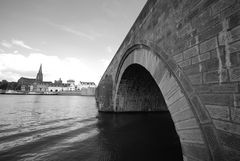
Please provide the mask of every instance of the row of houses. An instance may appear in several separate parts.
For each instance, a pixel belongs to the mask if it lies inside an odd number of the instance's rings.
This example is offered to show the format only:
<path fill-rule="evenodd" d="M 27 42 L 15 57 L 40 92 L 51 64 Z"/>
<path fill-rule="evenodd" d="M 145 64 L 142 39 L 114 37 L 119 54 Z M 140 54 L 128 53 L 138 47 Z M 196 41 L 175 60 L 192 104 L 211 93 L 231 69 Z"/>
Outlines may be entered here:
<path fill-rule="evenodd" d="M 36 77 L 36 79 L 21 77 L 18 81 L 18 82 L 21 86 L 21 91 L 23 92 L 27 92 L 46 93 L 67 92 L 77 92 L 84 93 L 84 95 L 94 95 L 96 86 L 94 82 L 83 82 L 81 81 L 77 83 L 76 84 L 74 80 L 67 80 L 67 83 L 63 83 L 61 79 L 61 77 L 59 80 L 55 80 L 54 83 L 49 81 L 43 81 L 42 66 L 42 64 Z"/>

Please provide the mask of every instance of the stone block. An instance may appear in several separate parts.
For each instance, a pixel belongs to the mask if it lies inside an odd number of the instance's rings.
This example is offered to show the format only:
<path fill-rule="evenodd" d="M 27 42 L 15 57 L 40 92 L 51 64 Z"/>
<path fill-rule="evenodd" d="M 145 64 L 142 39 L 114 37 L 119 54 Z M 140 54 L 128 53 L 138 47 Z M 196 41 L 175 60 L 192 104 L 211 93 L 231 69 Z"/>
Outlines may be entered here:
<path fill-rule="evenodd" d="M 238 67 L 230 69 L 230 73 L 229 71 L 230 77 L 230 81 L 239 81 L 240 79 L 240 67 Z"/>
<path fill-rule="evenodd" d="M 184 154 L 188 157 L 196 158 L 196 160 L 208 161 L 212 160 L 210 158 L 210 155 L 206 147 L 205 146 L 205 145 L 198 144 L 194 144 L 182 143 L 182 150 Z"/>
<path fill-rule="evenodd" d="M 199 128 L 199 124 L 195 118 L 193 118 L 191 119 L 182 121 L 175 124 L 175 128 L 176 126 L 177 131 L 180 130 L 188 129 Z"/>
<path fill-rule="evenodd" d="M 183 68 L 184 71 L 187 75 L 194 74 L 201 72 L 200 69 L 199 64 L 193 64 L 193 65 L 186 67 Z"/>
<path fill-rule="evenodd" d="M 200 62 L 200 60 L 199 56 L 195 56 L 197 57 L 193 57 L 192 60 L 192 64 L 196 64 Z"/>
<path fill-rule="evenodd" d="M 210 6 L 215 4 L 215 3 L 219 1 L 220 0 L 205 0 L 204 2 L 203 0 L 202 8 L 206 8 Z"/>
<path fill-rule="evenodd" d="M 217 14 L 221 11 L 222 11 L 230 6 L 234 4 L 235 0 L 222 0 L 218 1 L 215 5 L 212 6 L 212 13 L 213 15 Z"/>
<path fill-rule="evenodd" d="M 177 91 L 167 99 L 165 100 L 168 106 L 169 106 L 176 101 L 184 96 L 182 92 L 180 91 L 182 90 L 179 90 Z"/>
<path fill-rule="evenodd" d="M 178 54 L 172 57 L 174 58 L 174 59 L 177 63 L 182 61 L 183 59 L 183 54 L 181 53 L 179 54 Z"/>
<path fill-rule="evenodd" d="M 218 58 L 214 58 L 209 60 L 208 60 L 202 63 L 202 70 L 205 72 L 215 71 L 219 69 L 219 59 Z"/>
<path fill-rule="evenodd" d="M 226 120 L 230 120 L 230 114 L 228 106 L 211 105 L 210 105 L 207 105 L 205 106 L 209 113 L 211 117 L 211 118 L 215 119 Z"/>
<path fill-rule="evenodd" d="M 219 54 L 221 58 L 224 57 L 225 57 L 225 46 L 219 46 L 218 48 L 211 51 L 210 50 L 211 54 L 211 58 L 218 58 L 219 57 L 218 54 Z"/>
<path fill-rule="evenodd" d="M 228 18 L 235 13 L 239 12 L 240 8 L 240 3 L 236 3 L 232 5 L 221 12 L 220 15 L 222 18 L 223 19 L 224 18 Z"/>
<path fill-rule="evenodd" d="M 240 153 L 239 150 L 236 150 L 226 146 L 222 146 L 223 148 L 224 153 L 228 161 L 238 161 L 240 157 Z"/>
<path fill-rule="evenodd" d="M 240 41 L 236 41 L 238 42 L 235 42 L 229 45 L 229 50 L 231 53 L 235 52 L 240 51 Z"/>
<path fill-rule="evenodd" d="M 229 108 L 231 109 L 231 117 L 232 121 L 236 123 L 240 123 L 240 108 L 233 107 Z"/>
<path fill-rule="evenodd" d="M 208 85 L 198 85 L 193 87 L 195 88 L 195 89 L 197 93 L 210 93 L 211 91 L 210 86 Z"/>
<path fill-rule="evenodd" d="M 203 144 L 204 142 L 202 135 L 202 134 L 199 128 L 194 129 L 180 130 L 177 130 L 177 132 L 180 138 L 181 142 L 196 143 Z"/>
<path fill-rule="evenodd" d="M 240 13 L 238 12 L 235 13 L 229 17 L 229 28 L 233 28 L 239 25 L 240 25 Z"/>
<path fill-rule="evenodd" d="M 173 105 L 168 106 L 169 110 L 172 115 L 176 113 L 177 112 L 183 111 L 184 110 L 188 108 L 190 108 L 188 102 L 185 97 L 182 97 L 182 98 L 172 104 Z"/>
<path fill-rule="evenodd" d="M 219 23 L 215 25 L 208 28 L 204 31 L 199 34 L 199 41 L 202 42 L 207 40 L 219 34 L 219 32 L 221 32 L 223 28 L 221 23 Z"/>
<path fill-rule="evenodd" d="M 192 64 L 194 64 L 202 62 L 207 60 L 210 59 L 210 52 L 209 52 L 202 54 L 193 58 L 192 59 Z"/>
<path fill-rule="evenodd" d="M 228 70 L 223 69 L 221 72 L 217 71 L 205 72 L 203 75 L 203 79 L 204 83 L 219 83 L 226 82 L 228 78 L 227 71 Z"/>
<path fill-rule="evenodd" d="M 235 41 L 240 39 L 240 25 L 234 28 L 230 31 L 232 41 Z"/>
<path fill-rule="evenodd" d="M 200 95 L 201 101 L 205 104 L 210 105 L 214 105 L 229 106 L 233 106 L 233 98 L 232 94 L 202 94 Z"/>
<path fill-rule="evenodd" d="M 195 56 L 198 55 L 199 52 L 198 47 L 199 46 L 195 46 L 191 48 L 185 51 L 184 50 L 183 56 L 185 60 Z"/>
<path fill-rule="evenodd" d="M 194 115 L 191 109 L 190 108 L 186 108 L 188 109 L 185 109 L 182 111 L 177 112 L 172 115 L 172 118 L 175 123 L 185 120 L 187 120 L 195 117 L 194 116 Z"/>
<path fill-rule="evenodd" d="M 230 56 L 231 67 L 235 67 L 240 65 L 240 52 L 234 52 L 236 53 L 231 53 Z"/>
<path fill-rule="evenodd" d="M 233 95 L 234 101 L 234 106 L 236 107 L 240 107 L 240 94 L 235 94 Z"/>
<path fill-rule="evenodd" d="M 210 52 L 209 52 L 199 55 L 200 62 L 202 62 L 206 60 L 210 59 Z"/>
<path fill-rule="evenodd" d="M 153 77 L 157 83 L 157 84 L 160 83 L 161 79 L 162 79 L 165 72 L 166 72 L 166 68 L 164 67 L 164 63 L 163 62 L 159 62 L 157 68 L 154 73 L 153 76 Z"/>
<path fill-rule="evenodd" d="M 229 84 L 230 83 L 226 84 L 220 84 L 212 85 L 211 88 L 212 92 L 215 93 L 237 93 L 239 91 L 239 87 L 237 83 L 233 83 Z"/>
<path fill-rule="evenodd" d="M 192 22 L 192 24 L 194 28 L 198 29 L 199 32 L 200 28 L 207 27 L 204 25 L 212 19 L 211 15 L 211 11 L 209 7 L 208 9 L 202 12 L 202 13 L 195 17 L 195 18 Z"/>
<path fill-rule="evenodd" d="M 181 67 L 183 67 L 191 65 L 191 59 L 190 59 L 183 61 L 177 64 Z"/>
<path fill-rule="evenodd" d="M 188 77 L 191 82 L 193 85 L 202 84 L 202 73 L 198 73 L 200 74 L 189 75 Z"/>
<path fill-rule="evenodd" d="M 217 47 L 217 38 L 215 37 L 211 39 L 201 43 L 200 46 L 200 52 L 201 54 L 214 49 Z"/>
<path fill-rule="evenodd" d="M 240 133 L 240 128 L 239 124 L 234 123 L 230 122 L 217 120 L 213 120 L 213 122 L 215 126 L 218 130 L 220 130 L 234 134 L 239 135 Z"/>

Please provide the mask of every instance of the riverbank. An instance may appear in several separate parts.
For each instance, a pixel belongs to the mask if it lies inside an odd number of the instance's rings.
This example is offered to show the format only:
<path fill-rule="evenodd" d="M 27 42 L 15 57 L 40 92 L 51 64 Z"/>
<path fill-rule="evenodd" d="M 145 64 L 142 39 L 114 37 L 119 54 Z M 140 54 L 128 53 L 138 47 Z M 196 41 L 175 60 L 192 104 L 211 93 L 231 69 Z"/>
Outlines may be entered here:
<path fill-rule="evenodd" d="M 95 96 L 95 94 L 93 93 L 83 93 L 80 91 L 69 91 L 53 92 L 25 92 L 21 91 L 7 90 L 0 90 L 0 94 L 7 95 L 56 95 L 71 96 Z"/>

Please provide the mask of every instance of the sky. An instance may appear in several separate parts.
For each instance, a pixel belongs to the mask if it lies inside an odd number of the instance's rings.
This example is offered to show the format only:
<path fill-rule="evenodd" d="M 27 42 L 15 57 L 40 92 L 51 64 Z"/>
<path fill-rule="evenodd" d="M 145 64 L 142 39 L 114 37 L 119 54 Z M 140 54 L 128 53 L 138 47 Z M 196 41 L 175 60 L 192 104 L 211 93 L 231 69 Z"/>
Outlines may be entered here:
<path fill-rule="evenodd" d="M 60 78 L 65 82 L 69 79 L 74 79 L 76 82 L 81 81 L 90 81 L 98 84 L 103 74 L 111 60 L 145 4 L 147 0 L 0 0 L 0 80 L 16 81 L 21 77 L 35 78 L 41 63 L 42 66 L 44 81 L 54 81 Z"/>

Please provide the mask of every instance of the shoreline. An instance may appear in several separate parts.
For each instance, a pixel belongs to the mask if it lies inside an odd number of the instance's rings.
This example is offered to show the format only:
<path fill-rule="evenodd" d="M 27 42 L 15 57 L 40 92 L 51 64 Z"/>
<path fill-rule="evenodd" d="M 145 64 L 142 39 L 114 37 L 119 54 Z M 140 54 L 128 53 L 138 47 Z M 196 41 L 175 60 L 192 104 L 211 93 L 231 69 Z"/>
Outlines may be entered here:
<path fill-rule="evenodd" d="M 88 95 L 74 94 L 47 94 L 37 93 L 33 94 L 23 93 L 0 93 L 0 95 L 37 95 L 52 96 L 82 96 L 95 97 L 95 95 Z"/>

